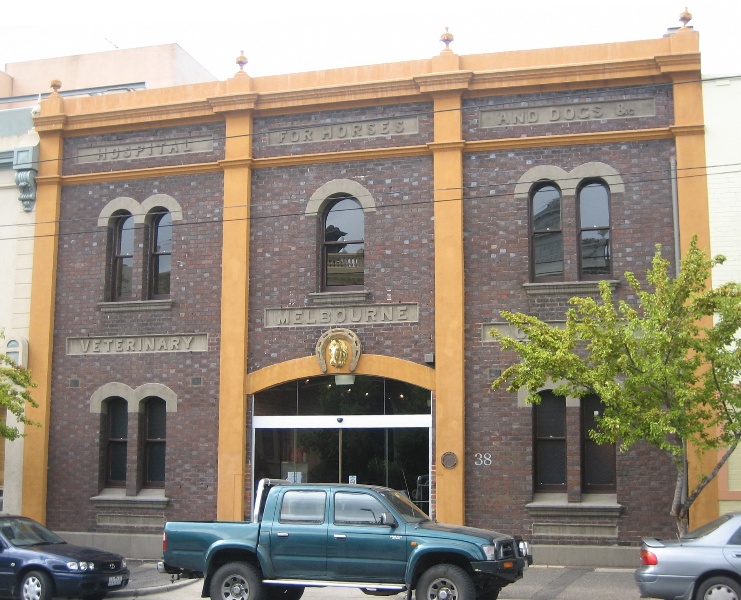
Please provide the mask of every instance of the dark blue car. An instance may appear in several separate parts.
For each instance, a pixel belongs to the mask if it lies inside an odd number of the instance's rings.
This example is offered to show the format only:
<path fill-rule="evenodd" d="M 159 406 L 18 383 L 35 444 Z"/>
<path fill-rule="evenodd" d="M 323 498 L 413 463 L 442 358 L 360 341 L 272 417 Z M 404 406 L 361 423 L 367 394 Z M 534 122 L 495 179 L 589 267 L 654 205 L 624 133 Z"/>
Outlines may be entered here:
<path fill-rule="evenodd" d="M 49 600 L 53 598 L 82 598 L 88 600 L 100 600 L 110 591 L 124 588 L 128 583 L 130 573 L 122 556 L 101 550 L 69 544 L 51 531 L 30 518 L 15 516 L 0 515 L 0 596 L 17 598 L 21 600 Z"/>

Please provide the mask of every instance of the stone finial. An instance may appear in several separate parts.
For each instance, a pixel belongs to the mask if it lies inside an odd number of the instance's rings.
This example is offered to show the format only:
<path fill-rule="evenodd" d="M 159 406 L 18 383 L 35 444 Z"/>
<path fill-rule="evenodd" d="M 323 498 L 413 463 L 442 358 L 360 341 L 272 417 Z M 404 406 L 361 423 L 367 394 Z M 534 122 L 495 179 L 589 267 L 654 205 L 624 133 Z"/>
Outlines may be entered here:
<path fill-rule="evenodd" d="M 685 9 L 680 15 L 679 20 L 683 23 L 683 27 L 686 28 L 689 22 L 691 21 L 692 17 L 691 12 L 690 14 L 688 10 L 686 6 Z"/>
<path fill-rule="evenodd" d="M 57 79 L 55 79 L 51 81 L 50 86 L 53 90 L 53 93 L 58 93 L 62 86 L 62 82 Z"/>
<path fill-rule="evenodd" d="M 236 64 L 238 64 L 240 68 L 240 72 L 244 72 L 244 66 L 246 65 L 248 61 L 245 55 L 243 50 L 241 50 L 239 55 L 236 60 Z"/>
<path fill-rule="evenodd" d="M 445 33 L 442 34 L 439 40 L 445 44 L 445 50 L 450 50 L 449 45 L 453 40 L 454 42 L 454 38 L 453 34 L 449 33 L 448 27 L 445 27 Z"/>

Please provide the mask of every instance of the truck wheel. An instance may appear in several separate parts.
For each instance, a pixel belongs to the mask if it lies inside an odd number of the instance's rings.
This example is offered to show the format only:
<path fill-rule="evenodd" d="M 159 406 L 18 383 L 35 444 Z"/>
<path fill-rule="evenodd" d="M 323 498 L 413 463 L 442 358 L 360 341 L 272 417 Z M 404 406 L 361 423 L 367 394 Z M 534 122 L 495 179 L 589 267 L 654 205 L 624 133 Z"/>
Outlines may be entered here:
<path fill-rule="evenodd" d="M 421 575 L 417 585 L 415 595 L 415 600 L 475 600 L 476 594 L 474 583 L 466 571 L 456 565 L 448 564 L 439 564 L 431 567 Z"/>
<path fill-rule="evenodd" d="M 266 586 L 267 591 L 267 596 L 268 600 L 300 600 L 304 593 L 305 588 L 301 586 L 281 586 L 270 585 Z"/>
<path fill-rule="evenodd" d="M 264 600 L 265 592 L 258 569 L 249 563 L 233 562 L 222 566 L 215 572 L 210 585 L 210 600 Z"/>

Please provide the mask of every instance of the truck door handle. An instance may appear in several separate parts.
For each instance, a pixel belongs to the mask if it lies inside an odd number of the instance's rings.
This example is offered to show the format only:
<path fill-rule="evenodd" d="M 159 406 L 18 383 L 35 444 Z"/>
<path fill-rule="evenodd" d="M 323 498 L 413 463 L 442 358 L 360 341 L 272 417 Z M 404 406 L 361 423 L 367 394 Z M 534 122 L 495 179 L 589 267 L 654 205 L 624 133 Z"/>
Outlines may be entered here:
<path fill-rule="evenodd" d="M 281 538 L 285 538 L 289 537 L 289 534 L 286 532 L 278 532 L 276 535 Z"/>
<path fill-rule="evenodd" d="M 344 540 L 346 539 L 346 535 L 342 534 L 334 534 L 334 539 L 340 540 Z"/>

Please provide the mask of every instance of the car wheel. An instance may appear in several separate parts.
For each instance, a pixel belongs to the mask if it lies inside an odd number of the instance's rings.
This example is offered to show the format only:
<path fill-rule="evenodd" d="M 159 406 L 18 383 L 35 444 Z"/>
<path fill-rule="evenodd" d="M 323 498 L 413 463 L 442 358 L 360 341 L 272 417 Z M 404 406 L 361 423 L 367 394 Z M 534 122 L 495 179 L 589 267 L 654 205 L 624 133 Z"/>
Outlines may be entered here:
<path fill-rule="evenodd" d="M 707 580 L 700 585 L 695 596 L 696 600 L 741 600 L 741 585 L 736 581 L 727 577 L 714 577 Z"/>
<path fill-rule="evenodd" d="M 304 593 L 305 588 L 300 586 L 278 586 L 270 585 L 266 587 L 268 600 L 300 600 Z"/>
<path fill-rule="evenodd" d="M 265 587 L 262 583 L 260 573 L 256 567 L 247 563 L 233 562 L 220 567 L 215 573 L 210 583 L 210 600 L 265 600 Z"/>
<path fill-rule="evenodd" d="M 30 571 L 23 576 L 20 582 L 19 589 L 19 596 L 20 600 L 51 600 L 52 596 L 52 584 L 48 575 L 41 571 Z"/>
<path fill-rule="evenodd" d="M 466 571 L 456 565 L 448 564 L 440 564 L 429 568 L 420 578 L 416 588 L 415 599 L 420 600 L 475 600 L 476 594 L 474 583 Z"/>

